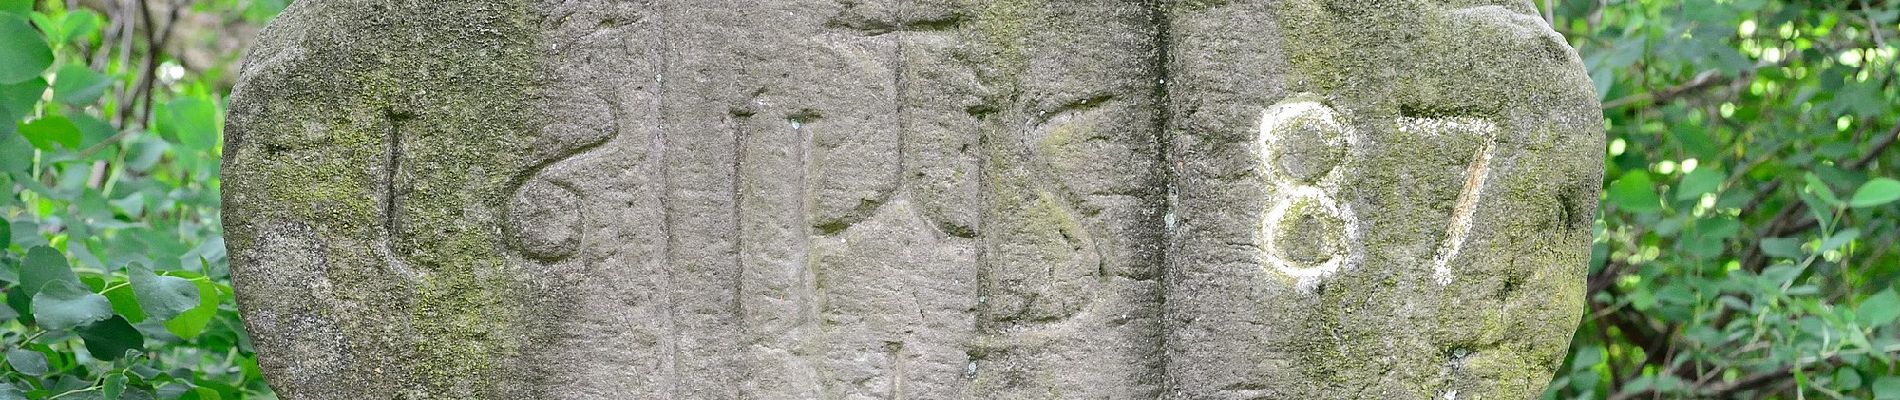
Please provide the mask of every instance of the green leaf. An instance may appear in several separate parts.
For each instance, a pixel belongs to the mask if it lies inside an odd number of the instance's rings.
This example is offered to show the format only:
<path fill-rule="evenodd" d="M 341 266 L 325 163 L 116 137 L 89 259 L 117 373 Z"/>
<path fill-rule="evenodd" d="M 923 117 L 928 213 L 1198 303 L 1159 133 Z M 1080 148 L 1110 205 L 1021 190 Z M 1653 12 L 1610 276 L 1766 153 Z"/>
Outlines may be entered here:
<path fill-rule="evenodd" d="M 1687 200 L 1699 198 L 1703 194 L 1714 192 L 1718 189 L 1725 176 L 1721 173 L 1709 168 L 1702 168 L 1686 174 L 1681 180 L 1677 188 L 1675 199 L 1680 200 Z"/>
<path fill-rule="evenodd" d="M 148 317 L 164 321 L 184 313 L 200 305 L 200 293 L 198 287 L 188 280 L 176 277 L 156 275 L 153 270 L 140 263 L 134 262 L 127 266 L 127 275 L 140 305 Z"/>
<path fill-rule="evenodd" d="M 197 400 L 221 400 L 222 398 L 218 392 L 212 389 L 204 387 L 198 387 L 193 390 Z"/>
<path fill-rule="evenodd" d="M 77 285 L 79 281 L 75 274 L 71 271 L 66 258 L 63 254 L 49 247 L 43 246 L 37 246 L 28 250 L 27 254 L 22 264 L 20 291 L 16 295 L 26 298 L 31 298 L 40 290 L 52 282 L 66 282 Z"/>
<path fill-rule="evenodd" d="M 1796 266 L 1787 264 L 1779 264 L 1765 268 L 1761 274 L 1761 278 L 1768 283 L 1777 286 L 1789 284 L 1800 275 L 1802 269 Z"/>
<path fill-rule="evenodd" d="M 1698 157 L 1709 157 L 1717 155 L 1720 150 L 1720 146 L 1716 144 L 1709 138 L 1710 132 L 1706 127 L 1694 124 L 1677 124 L 1670 129 L 1676 144 L 1680 145 L 1682 149 Z"/>
<path fill-rule="evenodd" d="M 11 243 L 11 224 L 4 221 L 4 219 L 0 219 L 0 249 L 4 249 L 7 245 Z"/>
<path fill-rule="evenodd" d="M 144 348 L 144 338 L 142 334 L 122 317 L 113 316 L 108 319 L 83 326 L 78 330 L 79 336 L 85 341 L 85 346 L 94 358 L 106 361 L 116 360 L 124 356 L 128 350 L 139 350 Z"/>
<path fill-rule="evenodd" d="M 20 263 L 18 259 L 8 254 L 0 254 L 0 284 L 16 284 L 20 282 Z M 0 223 L 0 230 L 12 229 L 7 228 L 8 224 Z M 0 290 L 0 298 L 4 298 L 5 292 Z M 5 321 L 6 317 L 0 317 L 0 321 Z"/>
<path fill-rule="evenodd" d="M 99 15 L 90 10 L 84 9 L 76 9 L 67 11 L 60 24 L 60 38 L 48 38 L 55 43 L 64 43 L 76 39 L 84 39 L 89 37 L 98 30 L 102 19 Z"/>
<path fill-rule="evenodd" d="M 157 397 L 163 399 L 184 399 L 183 395 L 191 391 L 191 387 L 183 383 L 174 381 L 158 387 L 156 391 Z"/>
<path fill-rule="evenodd" d="M 1805 174 L 1806 190 L 1816 196 L 1826 204 L 1830 208 L 1838 207 L 1842 203 L 1834 192 L 1814 173 Z M 1823 207 L 1814 207 L 1818 209 Z"/>
<path fill-rule="evenodd" d="M 12 132 L 0 132 L 0 175 L 17 172 L 24 173 L 30 170 L 34 161 L 33 157 L 34 149 L 32 145 L 21 136 Z M 18 125 L 4 123 L 0 123 L 0 127 L 7 131 L 14 131 Z M 0 243 L 1 247 L 9 243 Z M 0 221 L 1 225 L 5 221 Z"/>
<path fill-rule="evenodd" d="M 1633 212 L 1647 212 L 1660 210 L 1660 198 L 1656 191 L 1649 175 L 1643 171 L 1632 171 L 1625 174 L 1610 185 L 1608 192 L 1610 202 L 1625 210 Z"/>
<path fill-rule="evenodd" d="M 55 150 L 54 144 L 58 144 L 70 149 L 76 150 L 80 148 L 82 137 L 78 127 L 69 120 L 60 116 L 47 116 L 19 126 L 19 132 L 35 147 L 47 151 Z"/>
<path fill-rule="evenodd" d="M 1850 367 L 1844 367 L 1836 370 L 1832 383 L 1837 389 L 1848 391 L 1858 389 L 1863 383 L 1862 378 L 1856 370 Z"/>
<path fill-rule="evenodd" d="M 189 340 L 202 333 L 206 327 L 216 314 L 220 297 L 218 292 L 217 285 L 206 280 L 194 280 L 198 291 L 199 305 L 171 319 L 164 324 L 168 331 L 181 338 Z"/>
<path fill-rule="evenodd" d="M 0 0 L 0 14 L 11 13 L 9 14 L 25 15 L 31 12 L 34 4 L 35 0 Z"/>
<path fill-rule="evenodd" d="M 16 293 L 10 293 L 0 292 L 0 295 L 5 295 L 5 308 L 8 314 L 12 314 L 13 318 L 0 319 L 0 323 L 4 323 L 8 320 L 19 319 L 22 324 L 31 323 L 30 318 L 30 297 L 23 296 Z"/>
<path fill-rule="evenodd" d="M 1841 247 L 1858 238 L 1860 234 L 1860 230 L 1850 228 L 1835 233 L 1827 237 L 1816 249 L 1816 253 L 1824 253 Z"/>
<path fill-rule="evenodd" d="M 1885 400 L 1896 399 L 1900 399 L 1900 376 L 1885 376 L 1875 380 L 1871 388 L 1876 399 Z"/>
<path fill-rule="evenodd" d="M 83 113 L 69 116 L 70 119 L 79 130 L 81 134 L 81 149 L 87 149 L 104 142 L 119 132 L 110 123 L 91 115 Z M 116 151 L 102 151 L 94 157 L 107 156 L 102 160 L 111 160 L 117 157 Z"/>
<path fill-rule="evenodd" d="M 53 86 L 55 100 L 66 104 L 83 105 L 94 103 L 111 86 L 112 81 L 103 75 L 93 71 L 85 66 L 70 64 L 62 67 L 57 71 Z"/>
<path fill-rule="evenodd" d="M 1888 178 L 1876 178 L 1862 185 L 1855 193 L 1849 203 L 1850 207 L 1861 208 L 1880 206 L 1900 199 L 1900 181 Z"/>
<path fill-rule="evenodd" d="M 33 113 L 35 107 L 39 102 L 47 87 L 46 81 L 41 78 L 35 77 L 22 82 L 10 84 L 0 84 L 0 123 L 0 133 L 12 134 L 18 128 L 11 122 L 16 122 L 24 117 Z"/>
<path fill-rule="evenodd" d="M 13 349 L 7 351 L 5 355 L 6 360 L 11 368 L 23 374 L 34 376 L 42 376 L 46 374 L 50 371 L 47 359 L 43 353 L 24 349 Z"/>
<path fill-rule="evenodd" d="M 119 400 L 126 389 L 126 377 L 121 373 L 112 373 L 105 378 L 101 392 L 105 400 Z"/>
<path fill-rule="evenodd" d="M 132 376 L 136 376 L 146 381 L 151 381 L 156 379 L 163 373 L 150 366 L 142 364 L 133 364 L 124 370 Z"/>
<path fill-rule="evenodd" d="M 40 33 L 24 18 L 18 15 L 9 13 L 0 13 L 0 60 L 8 60 L 0 63 L 0 84 L 16 84 L 40 76 L 54 61 L 53 53 Z"/>
<path fill-rule="evenodd" d="M 27 400 L 24 393 L 23 393 L 18 389 L 10 384 L 0 383 L 0 400 Z"/>
<path fill-rule="evenodd" d="M 114 312 L 135 324 L 146 320 L 146 315 L 129 282 L 125 280 L 116 280 L 108 285 L 107 289 L 100 293 L 108 298 L 112 305 Z"/>
<path fill-rule="evenodd" d="M 157 398 L 150 392 L 144 389 L 136 388 L 130 388 L 123 393 L 120 398 L 122 400 L 153 400 Z"/>
<path fill-rule="evenodd" d="M 1900 294 L 1896 294 L 1895 289 L 1889 288 L 1862 301 L 1856 311 L 1856 320 L 1868 327 L 1881 326 L 1893 323 L 1896 319 L 1900 319 Z"/>
<path fill-rule="evenodd" d="M 111 318 L 113 314 L 109 300 L 103 296 L 92 292 L 80 284 L 66 281 L 54 281 L 45 286 L 41 291 L 32 298 L 33 316 L 41 328 L 49 330 L 63 330 Z"/>
<path fill-rule="evenodd" d="M 1763 254 L 1776 257 L 1787 258 L 1798 258 L 1804 255 L 1801 249 L 1801 241 L 1794 238 L 1770 238 L 1761 240 L 1760 244 Z"/>
<path fill-rule="evenodd" d="M 196 150 L 208 150 L 215 146 L 221 137 L 218 107 L 208 98 L 194 96 L 182 98 L 166 103 L 161 110 L 163 116 L 159 125 L 161 135 L 172 142 Z"/>

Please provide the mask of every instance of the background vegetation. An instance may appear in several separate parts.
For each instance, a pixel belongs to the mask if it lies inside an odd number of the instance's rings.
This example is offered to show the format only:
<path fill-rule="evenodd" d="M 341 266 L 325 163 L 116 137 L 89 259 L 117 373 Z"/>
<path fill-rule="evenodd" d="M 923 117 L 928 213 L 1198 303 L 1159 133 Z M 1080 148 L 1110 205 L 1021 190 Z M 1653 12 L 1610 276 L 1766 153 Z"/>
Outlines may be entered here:
<path fill-rule="evenodd" d="M 88 1 L 0 0 L 0 185 L 12 190 L 0 203 L 0 297 L 0 343 L 6 366 L 0 373 L 0 399 L 228 399 L 273 397 L 258 375 L 233 307 L 218 216 L 218 168 L 223 96 L 230 88 L 240 35 L 248 40 L 251 29 L 281 10 L 284 2 L 268 0 L 94 0 Z"/>
<path fill-rule="evenodd" d="M 1570 359 L 1546 398 L 1900 398 L 1900 373 L 1894 361 L 1900 349 L 1900 300 L 1894 289 L 1900 258 L 1894 247 L 1900 221 L 1900 182 L 1893 181 L 1900 152 L 1891 149 L 1900 130 L 1900 96 L 1895 87 L 1898 3 L 1880 0 L 1708 0 L 1618 1 L 1563 1 L 1554 8 L 1555 25 L 1580 49 L 1603 98 L 1609 138 L 1606 186 L 1589 283 L 1591 306 L 1575 338 Z"/>
<path fill-rule="evenodd" d="M 1888 0 L 1539 0 L 1549 18 L 1580 50 L 1603 98 L 1609 138 L 1606 186 L 1589 282 L 1591 307 L 1546 398 L 1783 398 L 1900 399 L 1900 297 L 1893 288 L 1900 273 L 1900 181 L 1895 181 L 1900 114 L 1895 78 L 1900 5 Z M 202 399 L 275 398 L 260 379 L 233 307 L 218 220 L 218 163 L 223 106 L 244 41 L 289 0 L 0 0 L 0 185 L 11 189 L 0 205 L 0 350 L 0 399 Z"/>

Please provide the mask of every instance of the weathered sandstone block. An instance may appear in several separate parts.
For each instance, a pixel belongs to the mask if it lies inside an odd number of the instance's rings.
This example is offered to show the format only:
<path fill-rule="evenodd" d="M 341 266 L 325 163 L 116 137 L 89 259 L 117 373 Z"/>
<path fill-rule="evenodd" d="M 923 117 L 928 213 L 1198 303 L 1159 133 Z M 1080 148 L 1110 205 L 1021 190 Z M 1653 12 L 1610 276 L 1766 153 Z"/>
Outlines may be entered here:
<path fill-rule="evenodd" d="M 1269 0 L 1153 1 L 921 0 L 443 1 L 299 0 L 268 28 L 233 97 L 224 166 L 225 220 L 240 305 L 266 374 L 284 399 L 1129 399 L 1532 398 L 1561 361 L 1583 305 L 1582 285 L 1600 176 L 1602 129 L 1595 95 L 1575 53 L 1521 0 Z"/>

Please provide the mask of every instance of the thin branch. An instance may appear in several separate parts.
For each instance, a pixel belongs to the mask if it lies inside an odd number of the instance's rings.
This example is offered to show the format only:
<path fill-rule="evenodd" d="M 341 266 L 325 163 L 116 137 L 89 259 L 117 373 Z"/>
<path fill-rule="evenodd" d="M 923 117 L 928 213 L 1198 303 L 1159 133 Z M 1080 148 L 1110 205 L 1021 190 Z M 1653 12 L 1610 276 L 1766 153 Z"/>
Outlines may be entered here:
<path fill-rule="evenodd" d="M 1619 108 L 1624 106 L 1666 103 L 1684 95 L 1696 93 L 1704 89 L 1721 85 L 1736 78 L 1722 75 L 1718 70 L 1708 70 L 1700 73 L 1689 81 L 1677 86 L 1632 95 L 1604 102 L 1601 107 L 1606 110 Z M 1753 71 L 1748 71 L 1740 75 L 1744 76 L 1752 75 Z"/>
<path fill-rule="evenodd" d="M 1866 0 L 1860 0 L 1859 3 L 1862 7 L 1861 11 L 1864 12 L 1859 16 L 1867 22 L 1866 28 L 1871 32 L 1874 43 L 1880 48 L 1887 48 L 1882 31 L 1882 25 L 1874 20 L 1872 15 L 1874 8 L 1870 6 Z"/>
<path fill-rule="evenodd" d="M 1872 146 L 1870 151 L 1845 165 L 1846 169 L 1859 169 L 1864 168 L 1885 154 L 1886 149 L 1890 148 L 1898 140 L 1900 140 L 1900 123 L 1896 123 L 1895 127 L 1891 129 L 1883 136 L 1877 139 Z"/>

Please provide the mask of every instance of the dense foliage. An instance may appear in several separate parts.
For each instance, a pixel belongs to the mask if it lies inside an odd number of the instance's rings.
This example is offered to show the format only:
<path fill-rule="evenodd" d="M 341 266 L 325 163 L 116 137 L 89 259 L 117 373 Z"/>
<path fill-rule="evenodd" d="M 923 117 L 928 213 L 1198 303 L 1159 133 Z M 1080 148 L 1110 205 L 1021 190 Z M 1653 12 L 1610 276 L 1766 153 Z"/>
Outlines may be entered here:
<path fill-rule="evenodd" d="M 1591 306 L 1547 398 L 1900 398 L 1900 297 L 1893 288 L 1900 273 L 1900 189 L 1892 146 L 1900 132 L 1900 91 L 1894 85 L 1900 6 L 1888 0 L 1567 0 L 1543 3 L 1558 29 L 1579 48 L 1603 97 L 1609 137 L 1606 189 L 1589 283 Z M 283 7 L 286 0 L 0 0 L 0 183 L 12 193 L 0 200 L 0 350 L 0 398 L 208 399 L 273 397 L 259 377 L 234 311 L 217 214 L 221 113 L 240 39 Z"/>
<path fill-rule="evenodd" d="M 214 53 L 216 26 L 261 22 L 282 8 L 282 2 L 247 0 L 171 1 L 56 1 L 0 0 L 0 121 L 0 185 L 12 189 L 0 202 L 0 297 L 0 343 L 6 367 L 0 371 L 0 398 L 207 399 L 271 397 L 258 375 L 233 306 L 218 218 L 218 168 L 223 94 L 235 55 L 192 60 L 187 55 Z"/>
<path fill-rule="evenodd" d="M 1554 11 L 1558 29 L 1581 51 L 1602 97 L 1609 136 L 1606 188 L 1589 282 L 1590 311 L 1575 338 L 1571 355 L 1546 398 L 1899 398 L 1900 300 L 1893 288 L 1900 273 L 1900 228 L 1900 182 L 1893 181 L 1900 153 L 1891 148 L 1900 130 L 1895 55 L 1900 4 L 1885 0 L 1600 0 L 1561 2 Z"/>

